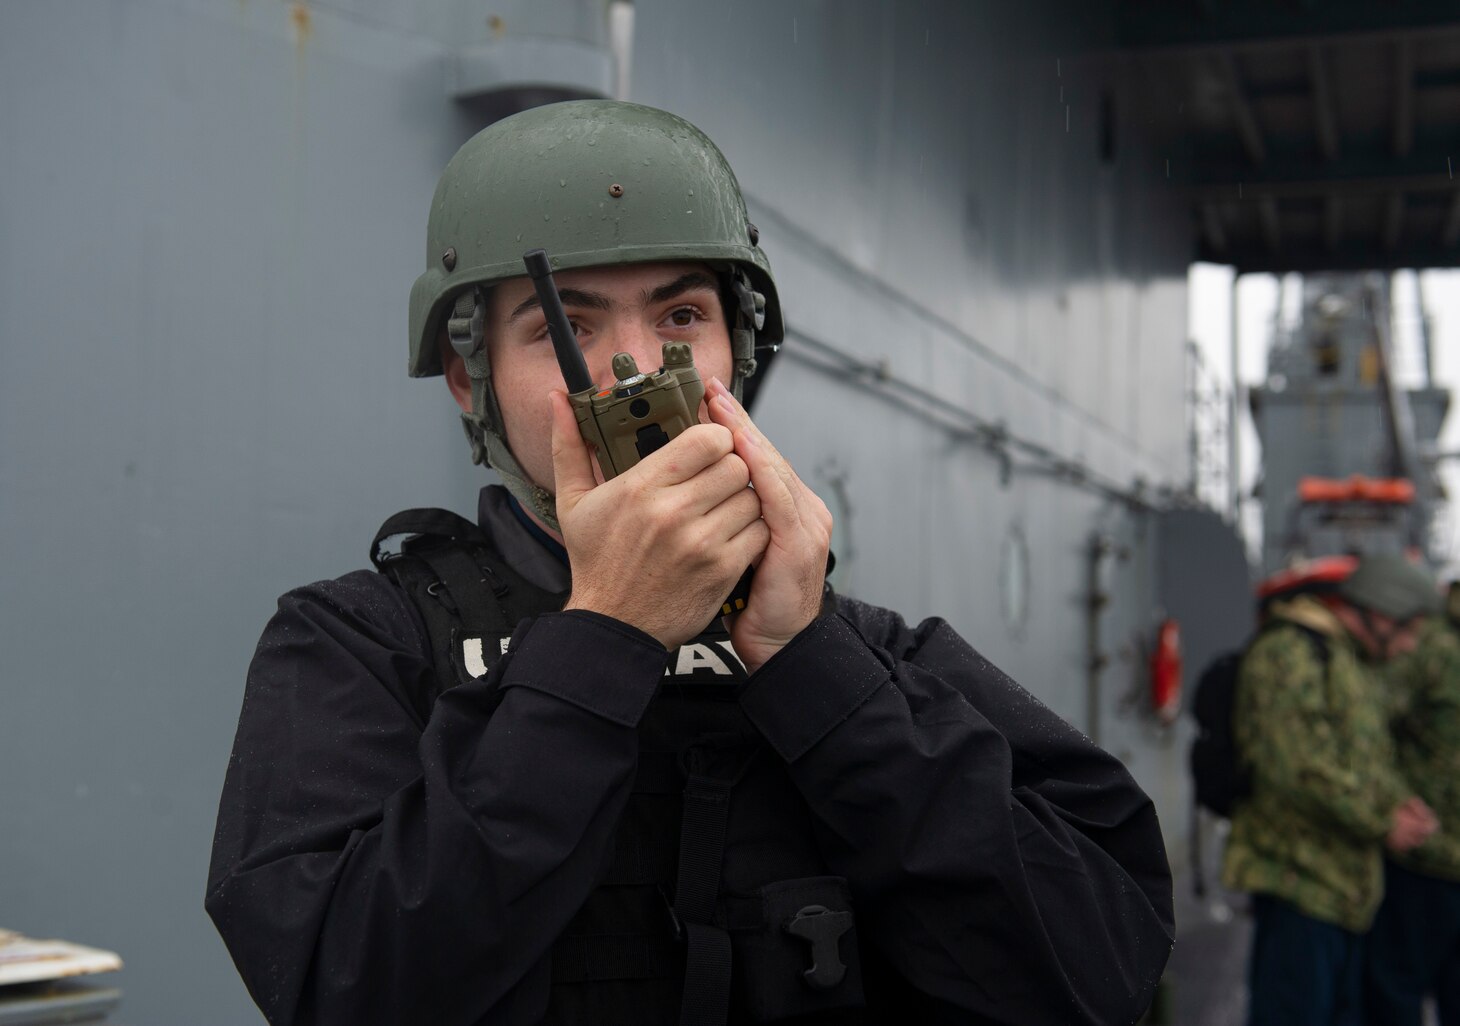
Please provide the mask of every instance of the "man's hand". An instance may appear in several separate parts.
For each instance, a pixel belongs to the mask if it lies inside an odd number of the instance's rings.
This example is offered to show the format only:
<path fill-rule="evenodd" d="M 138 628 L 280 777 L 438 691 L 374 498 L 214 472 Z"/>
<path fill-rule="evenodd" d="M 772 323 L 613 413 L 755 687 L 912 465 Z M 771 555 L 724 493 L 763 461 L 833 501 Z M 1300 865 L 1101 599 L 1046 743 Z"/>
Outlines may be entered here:
<path fill-rule="evenodd" d="M 760 556 L 772 534 L 761 518 L 761 502 L 748 486 L 752 473 L 734 449 L 731 431 L 717 424 L 694 425 L 629 470 L 602 484 L 596 484 L 591 453 L 581 436 L 566 393 L 554 389 L 552 442 L 557 514 L 572 573 L 572 592 L 565 608 L 599 612 L 636 626 L 671 650 L 699 633 L 712 619 L 746 567 Z"/>
<path fill-rule="evenodd" d="M 735 452 L 749 469 L 750 480 L 760 501 L 761 516 L 769 532 L 769 542 L 754 563 L 756 570 L 746 609 L 729 620 L 732 644 L 750 673 L 754 672 L 819 615 L 833 519 L 825 504 L 802 482 L 784 458 L 751 421 L 747 413 L 718 379 L 712 379 L 706 391 L 711 421 L 732 431 Z"/>
<path fill-rule="evenodd" d="M 1395 809 L 1392 815 L 1390 832 L 1386 838 L 1386 847 L 1397 853 L 1404 853 L 1420 845 L 1439 828 L 1439 822 L 1432 810 L 1419 797 L 1411 797 Z"/>

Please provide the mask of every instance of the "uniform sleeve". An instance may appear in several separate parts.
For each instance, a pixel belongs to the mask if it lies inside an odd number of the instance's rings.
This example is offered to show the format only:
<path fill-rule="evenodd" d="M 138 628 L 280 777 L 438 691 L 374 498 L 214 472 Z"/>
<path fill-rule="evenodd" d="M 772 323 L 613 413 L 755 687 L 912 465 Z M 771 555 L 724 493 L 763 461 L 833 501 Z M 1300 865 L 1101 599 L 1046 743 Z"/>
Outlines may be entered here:
<path fill-rule="evenodd" d="M 1388 758 L 1361 757 L 1354 745 L 1361 740 L 1351 720 L 1358 711 L 1332 707 L 1326 669 L 1314 653 L 1312 644 L 1291 630 L 1275 630 L 1258 640 L 1244 659 L 1239 673 L 1236 725 L 1244 761 L 1251 765 L 1255 779 L 1284 797 L 1293 807 L 1343 830 L 1360 841 L 1379 841 L 1388 833 L 1392 811 L 1409 793 Z M 1333 659 L 1349 658 L 1345 653 L 1334 652 Z"/>
<path fill-rule="evenodd" d="M 1407 697 L 1397 728 L 1398 741 L 1410 756 L 1416 770 L 1412 782 L 1433 806 L 1437 801 L 1424 794 L 1426 788 L 1439 784 L 1460 789 L 1460 639 L 1447 628 L 1430 625 L 1414 658 L 1402 668 L 1404 673 L 1399 686 Z M 1446 805 L 1454 805 L 1453 798 Z"/>
<path fill-rule="evenodd" d="M 524 623 L 489 678 L 445 691 L 423 724 L 408 698 L 413 689 L 435 688 L 426 641 L 397 589 L 376 575 L 363 573 L 285 595 L 262 637 L 250 668 L 241 717 L 220 806 L 205 904 L 257 1003 L 272 1024 L 469 1023 L 516 1006 L 541 1007 L 548 982 L 542 957 L 593 887 L 631 786 L 637 759 L 636 726 L 664 671 L 667 655 L 653 640 L 622 624 L 587 613 L 554 613 Z"/>
<path fill-rule="evenodd" d="M 1454 879 L 1460 878 L 1460 637 L 1439 621 L 1428 624 L 1413 658 L 1401 668 L 1400 686 L 1407 698 L 1395 735 L 1401 771 L 1408 782 L 1435 812 L 1440 821 L 1440 830 L 1400 860 L 1410 868 Z"/>
<path fill-rule="evenodd" d="M 1170 873 L 1153 805 L 1120 765 L 976 653 L 944 622 L 932 619 L 911 630 L 896 615 L 842 599 L 842 615 L 820 618 L 750 679 L 741 701 L 748 715 L 787 764 L 815 819 L 824 855 L 835 872 L 848 878 L 866 934 L 913 986 L 936 1000 L 994 1022 L 1026 1024 L 1129 1024 L 1146 1011 L 1170 953 L 1173 933 Z"/>

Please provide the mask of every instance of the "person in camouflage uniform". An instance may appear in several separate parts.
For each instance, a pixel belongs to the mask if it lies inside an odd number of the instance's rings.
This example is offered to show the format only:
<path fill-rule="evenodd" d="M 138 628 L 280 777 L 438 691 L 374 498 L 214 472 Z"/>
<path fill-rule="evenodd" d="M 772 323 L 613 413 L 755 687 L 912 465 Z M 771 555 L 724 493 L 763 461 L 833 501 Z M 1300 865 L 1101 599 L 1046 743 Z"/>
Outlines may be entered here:
<path fill-rule="evenodd" d="M 1249 648 L 1240 667 L 1233 717 L 1234 736 L 1252 781 L 1252 793 L 1235 808 L 1222 872 L 1225 886 L 1254 893 L 1254 933 L 1250 967 L 1249 1026 L 1347 1026 L 1361 1022 L 1362 938 L 1379 907 L 1383 891 L 1382 849 L 1403 850 L 1418 844 L 1434 829 L 1434 816 L 1398 773 L 1380 686 L 1369 667 L 1412 643 L 1415 618 L 1433 609 L 1435 594 L 1425 575 L 1398 557 L 1366 557 L 1333 595 L 1302 595 L 1269 608 L 1271 621 Z"/>
<path fill-rule="evenodd" d="M 1428 619 L 1420 630 L 1415 652 L 1394 663 L 1389 671 L 1392 722 L 1399 771 L 1437 815 L 1441 828 L 1422 844 L 1406 852 L 1392 854 L 1386 865 L 1386 895 L 1366 944 L 1366 998 L 1370 1022 L 1377 1026 L 1419 1026 L 1424 995 L 1436 994 L 1441 1026 L 1460 1026 L 1460 584 L 1451 584 L 1446 618 Z"/>

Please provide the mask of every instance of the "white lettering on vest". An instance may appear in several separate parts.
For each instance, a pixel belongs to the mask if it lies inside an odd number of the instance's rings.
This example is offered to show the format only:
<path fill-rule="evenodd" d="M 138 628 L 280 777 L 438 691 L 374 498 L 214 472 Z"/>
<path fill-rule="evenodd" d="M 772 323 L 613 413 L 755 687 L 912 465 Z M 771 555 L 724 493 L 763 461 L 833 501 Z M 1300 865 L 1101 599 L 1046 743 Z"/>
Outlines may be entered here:
<path fill-rule="evenodd" d="M 666 668 L 665 675 L 689 675 L 698 670 L 708 670 L 718 676 L 733 676 L 733 671 L 709 644 L 688 643 L 681 646 L 678 650 L 673 670 Z"/>
<path fill-rule="evenodd" d="M 480 637 L 470 637 L 462 639 L 462 653 L 464 669 L 473 677 L 478 678 L 484 676 L 488 671 L 484 658 L 484 639 Z M 505 655 L 509 648 L 511 636 L 499 638 L 499 653 Z"/>
<path fill-rule="evenodd" d="M 716 644 L 725 651 L 727 655 L 739 665 L 742 671 L 746 669 L 743 661 L 735 651 L 731 642 L 727 640 L 722 641 L 717 641 Z"/>
<path fill-rule="evenodd" d="M 487 673 L 487 668 L 484 661 L 483 644 L 483 639 L 479 637 L 463 639 L 463 660 L 466 671 L 473 677 L 481 677 Z"/>
<path fill-rule="evenodd" d="M 744 664 L 729 641 L 720 640 L 713 643 L 687 643 L 677 650 L 673 666 L 666 668 L 665 675 L 691 675 L 698 671 L 708 671 L 717 676 L 734 676 L 734 672 L 726 659 L 738 664 L 743 672 Z M 464 670 L 474 678 L 485 676 L 488 671 L 484 655 L 484 639 L 480 637 L 462 638 L 462 654 Z M 509 649 L 511 637 L 499 638 L 499 653 L 505 655 Z"/>

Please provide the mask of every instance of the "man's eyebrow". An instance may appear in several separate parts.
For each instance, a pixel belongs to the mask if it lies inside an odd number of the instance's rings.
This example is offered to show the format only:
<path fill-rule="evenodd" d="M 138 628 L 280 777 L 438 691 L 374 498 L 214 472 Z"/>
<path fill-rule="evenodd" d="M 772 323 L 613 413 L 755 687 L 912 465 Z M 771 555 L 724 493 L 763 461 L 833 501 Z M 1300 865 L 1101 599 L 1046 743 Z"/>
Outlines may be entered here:
<path fill-rule="evenodd" d="M 719 283 L 712 275 L 704 271 L 695 270 L 687 273 L 671 281 L 658 286 L 646 294 L 645 301 L 647 305 L 657 304 L 677 297 L 686 292 L 702 288 L 719 293 Z"/>
<path fill-rule="evenodd" d="M 568 287 L 559 290 L 559 294 L 564 304 L 601 310 L 609 309 L 611 304 L 608 298 L 602 294 Z M 535 291 L 513 309 L 508 318 L 509 325 L 530 310 L 540 308 L 541 303 Z"/>

